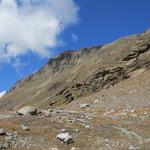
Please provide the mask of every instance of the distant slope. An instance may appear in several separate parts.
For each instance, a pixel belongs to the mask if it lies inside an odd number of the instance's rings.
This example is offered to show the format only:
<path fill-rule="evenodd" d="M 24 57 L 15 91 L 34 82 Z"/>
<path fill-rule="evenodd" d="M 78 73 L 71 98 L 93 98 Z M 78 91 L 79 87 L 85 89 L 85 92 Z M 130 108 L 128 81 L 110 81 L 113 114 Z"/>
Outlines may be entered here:
<path fill-rule="evenodd" d="M 90 94 L 95 93 L 113 86 L 118 83 L 124 81 L 124 82 L 132 76 L 136 71 L 143 70 L 149 73 L 150 65 L 150 30 L 149 30 L 139 35 L 134 35 L 126 37 L 107 45 L 94 47 L 90 48 L 85 48 L 78 51 L 66 51 L 56 58 L 50 59 L 48 63 L 44 66 L 37 72 L 28 77 L 23 80 L 17 82 L 11 90 L 5 96 L 0 99 L 0 109 L 3 110 L 9 109 L 10 110 L 16 110 L 26 105 L 33 105 L 38 107 L 42 107 L 46 108 L 51 107 L 57 107 L 62 106 Z"/>

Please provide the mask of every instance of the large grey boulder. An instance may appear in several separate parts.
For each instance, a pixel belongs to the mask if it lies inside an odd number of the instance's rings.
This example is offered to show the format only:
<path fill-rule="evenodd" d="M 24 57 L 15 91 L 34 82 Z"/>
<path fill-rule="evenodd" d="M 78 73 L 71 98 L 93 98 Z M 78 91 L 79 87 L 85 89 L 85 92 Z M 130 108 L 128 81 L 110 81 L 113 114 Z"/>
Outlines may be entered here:
<path fill-rule="evenodd" d="M 32 106 L 26 106 L 22 108 L 18 111 L 19 116 L 20 115 L 36 115 L 37 113 L 37 108 L 36 108 Z"/>

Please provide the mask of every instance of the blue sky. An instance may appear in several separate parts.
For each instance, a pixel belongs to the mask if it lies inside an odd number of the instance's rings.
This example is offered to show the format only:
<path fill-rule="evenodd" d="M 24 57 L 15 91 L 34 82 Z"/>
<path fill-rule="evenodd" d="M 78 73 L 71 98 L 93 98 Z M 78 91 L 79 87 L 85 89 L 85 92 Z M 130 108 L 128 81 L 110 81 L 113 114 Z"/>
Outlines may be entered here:
<path fill-rule="evenodd" d="M 148 0 L 75 0 L 77 1 L 69 0 L 61 0 L 62 5 L 59 0 L 37 0 L 38 4 L 25 4 L 24 0 L 18 0 L 23 3 L 19 5 L 23 7 L 16 11 L 15 5 L 15 0 L 1 0 L 6 2 L 0 5 L 0 24 L 3 22 L 3 27 L 1 24 L 0 27 L 0 92 L 2 91 L 9 90 L 12 85 L 18 80 L 30 74 L 39 68 L 47 62 L 49 58 L 57 55 L 65 50 L 74 49 L 79 49 L 85 47 L 90 47 L 94 45 L 98 45 L 108 43 L 121 37 L 128 35 L 142 32 L 150 27 L 150 9 L 149 11 L 150 1 Z M 40 31 L 37 27 L 36 32 L 32 32 L 33 30 L 28 34 L 26 34 L 26 27 L 30 27 L 32 25 L 26 22 L 31 22 L 34 27 L 38 21 L 44 23 L 38 25 L 44 30 Z M 14 18 L 14 24 L 9 27 L 8 22 L 9 22 L 8 16 Z M 6 9 L 8 17 L 3 21 L 1 15 L 2 14 L 6 14 Z M 4 45 L 10 44 L 14 44 L 6 50 L 4 50 Z M 24 13 L 24 17 L 17 15 L 18 12 Z M 49 30 L 53 30 L 49 32 L 42 32 Z M 43 11 L 43 9 L 47 10 L 49 11 Z M 5 30 L 4 26 L 8 28 Z M 45 51 L 43 49 L 47 46 Z M 27 8 L 33 8 L 30 10 Z M 47 39 L 49 36 L 50 40 Z M 42 15 L 40 13 L 38 12 L 42 12 Z M 54 26 L 49 26 L 52 24 Z M 8 11 L 11 10 L 11 13 Z M 61 26 L 58 24 L 61 23 Z M 43 15 L 45 15 L 43 19 Z M 39 20 L 42 18 L 43 20 Z M 33 37 L 30 39 L 28 38 Z"/>

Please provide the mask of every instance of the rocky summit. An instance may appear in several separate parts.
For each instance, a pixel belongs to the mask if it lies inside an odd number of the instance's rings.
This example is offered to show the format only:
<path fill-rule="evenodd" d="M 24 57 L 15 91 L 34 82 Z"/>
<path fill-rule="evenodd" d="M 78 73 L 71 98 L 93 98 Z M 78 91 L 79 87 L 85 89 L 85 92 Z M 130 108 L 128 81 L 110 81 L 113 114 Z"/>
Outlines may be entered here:
<path fill-rule="evenodd" d="M 49 60 L 48 63 L 35 73 L 17 82 L 4 96 L 0 98 L 0 149 L 19 150 L 100 150 L 150 150 L 150 29 L 139 35 L 133 35 L 122 38 L 109 44 L 91 47 L 92 48 L 84 48 L 77 51 L 73 50 L 68 50 L 56 57 Z"/>

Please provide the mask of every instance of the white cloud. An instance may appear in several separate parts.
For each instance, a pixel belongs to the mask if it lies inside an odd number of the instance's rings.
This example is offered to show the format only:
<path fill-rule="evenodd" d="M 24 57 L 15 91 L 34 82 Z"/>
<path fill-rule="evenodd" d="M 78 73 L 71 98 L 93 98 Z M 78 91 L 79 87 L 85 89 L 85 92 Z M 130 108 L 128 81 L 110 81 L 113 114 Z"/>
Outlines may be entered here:
<path fill-rule="evenodd" d="M 4 92 L 0 92 L 0 98 L 4 96 L 6 93 L 6 91 L 2 91 Z"/>
<path fill-rule="evenodd" d="M 59 36 L 63 31 L 66 28 L 70 25 L 76 23 L 78 19 L 78 8 L 74 1 L 75 0 L 0 0 L 0 61 L 6 60 L 9 61 L 13 58 L 23 55 L 27 54 L 29 52 L 33 52 L 43 57 L 50 57 L 50 48 L 56 47 L 60 41 Z"/>
<path fill-rule="evenodd" d="M 78 36 L 76 34 L 72 33 L 71 34 L 72 38 L 74 42 L 77 42 L 78 40 Z"/>
<path fill-rule="evenodd" d="M 21 70 L 23 67 L 28 67 L 30 63 L 30 61 L 28 60 L 24 62 L 22 61 L 20 57 L 16 57 L 18 58 L 15 58 L 11 64 L 13 68 L 14 68 L 17 74 L 21 77 L 23 77 L 23 73 L 22 75 Z"/>

